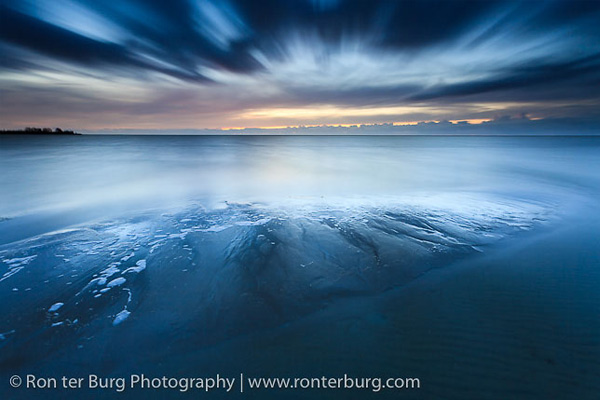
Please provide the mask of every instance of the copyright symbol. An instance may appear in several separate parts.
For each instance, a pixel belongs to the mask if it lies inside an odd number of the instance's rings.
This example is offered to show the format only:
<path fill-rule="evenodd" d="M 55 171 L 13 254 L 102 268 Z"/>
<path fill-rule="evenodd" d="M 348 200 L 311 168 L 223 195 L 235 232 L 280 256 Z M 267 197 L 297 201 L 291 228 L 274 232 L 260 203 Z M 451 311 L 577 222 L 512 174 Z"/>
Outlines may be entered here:
<path fill-rule="evenodd" d="M 10 385 L 14 388 L 16 388 L 20 387 L 22 383 L 22 379 L 18 376 L 17 375 L 13 375 L 10 379 L 9 381 Z"/>

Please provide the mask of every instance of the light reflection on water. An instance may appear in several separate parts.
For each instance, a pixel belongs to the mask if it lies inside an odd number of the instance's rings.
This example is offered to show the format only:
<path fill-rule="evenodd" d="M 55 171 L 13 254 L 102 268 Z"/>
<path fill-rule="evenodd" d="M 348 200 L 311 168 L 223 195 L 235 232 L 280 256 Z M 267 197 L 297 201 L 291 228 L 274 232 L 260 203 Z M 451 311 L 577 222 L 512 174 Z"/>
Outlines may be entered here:
<path fill-rule="evenodd" d="M 597 390 L 598 358 L 577 355 L 584 351 L 600 357 L 600 346 L 588 338 L 600 335 L 595 288 L 599 283 L 597 231 L 600 158 L 599 138 L 396 137 L 2 137 L 0 143 L 0 233 L 0 371 L 4 374 L 57 371 L 76 375 L 80 362 L 105 375 L 139 373 L 196 375 L 198 370 L 225 373 L 251 372 L 258 376 L 272 375 L 274 368 L 290 375 L 387 374 L 398 370 L 430 380 L 424 395 L 469 398 L 493 389 L 491 399 L 517 392 L 530 399 L 532 391 L 517 387 L 512 375 L 533 369 L 539 372 L 530 379 L 540 384 L 574 372 L 564 365 L 582 365 L 581 383 L 555 389 L 587 398 Z M 455 385 L 458 379 L 480 371 L 490 373 L 470 385 Z M 453 272 L 451 266 L 463 260 L 473 273 Z M 520 348 L 522 343 L 535 343 L 533 350 Z M 566 345 L 573 353 L 553 351 Z M 563 326 L 549 332 L 544 325 Z M 504 368 L 514 360 L 511 372 Z"/>
<path fill-rule="evenodd" d="M 471 191 L 505 193 L 512 195 L 530 194 L 535 196 L 561 194 L 563 188 L 598 186 L 598 176 L 592 172 L 598 168 L 598 139 L 594 138 L 397 137 L 99 137 L 1 138 L 0 216 L 9 216 L 47 209 L 129 205 L 139 208 L 149 205 L 167 206 L 194 199 L 221 201 L 284 201 L 289 197 L 345 197 L 392 196 L 423 192 Z"/>

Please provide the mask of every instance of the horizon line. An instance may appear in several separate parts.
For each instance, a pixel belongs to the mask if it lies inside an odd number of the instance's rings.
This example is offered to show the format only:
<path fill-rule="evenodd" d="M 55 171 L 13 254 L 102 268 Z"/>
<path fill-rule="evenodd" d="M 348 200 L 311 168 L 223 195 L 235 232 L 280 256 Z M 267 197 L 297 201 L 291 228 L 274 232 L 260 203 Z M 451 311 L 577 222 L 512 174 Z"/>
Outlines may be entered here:
<path fill-rule="evenodd" d="M 325 124 L 306 124 L 271 126 L 247 127 L 192 128 L 127 127 L 105 128 L 61 128 L 64 130 L 87 134 L 101 134 L 122 133 L 143 134 L 147 132 L 151 135 L 156 133 L 209 135 L 214 134 L 234 135 L 249 132 L 258 132 L 272 135 L 279 131 L 295 132 L 300 131 L 305 131 L 304 135 L 324 135 L 316 132 L 320 129 L 325 129 L 329 131 L 337 130 L 344 131 L 348 134 L 360 135 L 359 130 L 383 128 L 388 130 L 378 134 L 385 135 L 395 134 L 402 135 L 434 135 L 433 131 L 421 133 L 414 133 L 418 129 L 444 129 L 477 128 L 481 129 L 488 128 L 496 128 L 508 125 L 525 127 L 525 125 L 540 127 L 545 127 L 545 123 L 560 123 L 579 124 L 592 121 L 586 118 L 560 117 L 551 118 L 531 117 L 530 116 L 504 116 L 497 118 L 483 118 L 443 120 L 444 119 L 413 121 L 359 123 L 347 124 L 343 123 Z M 49 127 L 34 127 L 30 125 L 23 128 L 4 128 L 0 131 L 24 131 L 31 128 L 55 130 Z M 600 131 L 600 121 L 593 119 L 594 124 L 587 124 L 586 128 Z M 378 135 L 373 132 L 366 135 Z M 510 135 L 510 133 L 499 133 L 503 135 Z M 495 136 L 499 134 L 490 133 Z"/>

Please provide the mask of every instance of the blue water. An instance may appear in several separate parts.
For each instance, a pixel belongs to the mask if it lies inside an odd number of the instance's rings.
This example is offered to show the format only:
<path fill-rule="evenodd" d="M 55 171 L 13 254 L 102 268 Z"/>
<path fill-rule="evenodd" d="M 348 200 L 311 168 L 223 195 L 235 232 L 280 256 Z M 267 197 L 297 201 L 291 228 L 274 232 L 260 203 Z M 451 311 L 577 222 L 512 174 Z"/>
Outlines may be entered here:
<path fill-rule="evenodd" d="M 477 399 L 596 398 L 600 390 L 600 205 L 600 137 L 205 137 L 125 136 L 29 137 L 0 137 L 0 369 L 1 398 L 28 398 L 41 392 L 9 388 L 8 378 L 15 374 L 45 376 L 127 376 L 132 373 L 173 377 L 221 375 L 316 377 L 341 375 L 421 378 L 421 389 L 410 391 L 258 391 L 244 395 L 256 398 L 345 398 L 349 397 Z M 182 394 L 172 390 L 126 392 L 127 398 L 178 398 Z M 43 391 L 45 396 L 81 398 L 83 391 Z M 95 397 L 114 398 L 114 390 L 93 391 Z M 235 396 L 214 391 L 207 396 L 217 398 Z"/>

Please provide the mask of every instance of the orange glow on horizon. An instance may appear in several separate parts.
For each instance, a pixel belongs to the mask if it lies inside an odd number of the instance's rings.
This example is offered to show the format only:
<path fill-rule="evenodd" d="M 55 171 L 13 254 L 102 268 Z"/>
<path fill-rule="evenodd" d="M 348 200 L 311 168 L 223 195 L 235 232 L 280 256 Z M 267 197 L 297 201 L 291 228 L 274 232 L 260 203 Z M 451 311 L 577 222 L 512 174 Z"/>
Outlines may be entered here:
<path fill-rule="evenodd" d="M 395 122 L 367 123 L 363 124 L 359 123 L 353 123 L 347 124 L 343 123 L 323 124 L 309 124 L 287 125 L 259 126 L 239 127 L 241 126 L 224 127 L 216 128 L 225 131 L 230 131 L 252 129 L 268 130 L 287 129 L 310 128 L 329 128 L 336 127 L 353 128 L 351 127 L 359 128 L 363 126 L 387 125 L 400 126 L 415 126 L 422 123 L 438 123 L 443 122 L 440 120 L 423 120 L 419 121 L 401 121 Z M 462 122 L 474 125 L 478 125 L 482 123 L 494 120 L 490 118 L 481 118 L 479 119 L 465 119 L 449 120 L 448 122 L 455 124 Z"/>
<path fill-rule="evenodd" d="M 240 127 L 223 127 L 218 129 L 226 131 L 233 130 L 256 129 L 266 130 L 285 129 L 305 128 L 328 127 L 359 127 L 362 125 L 371 125 L 369 124 L 303 124 L 299 125 L 290 125 L 268 126 L 262 126 Z"/>
<path fill-rule="evenodd" d="M 450 120 L 448 121 L 454 124 L 461 122 L 466 122 L 473 125 L 477 125 L 485 122 L 489 122 L 493 120 L 490 118 L 484 118 L 480 119 L 464 119 L 454 120 Z"/>
<path fill-rule="evenodd" d="M 395 126 L 414 126 L 419 124 L 420 123 L 428 123 L 432 122 L 439 123 L 439 121 L 437 120 L 424 120 L 422 121 L 411 121 L 393 122 L 394 127 Z"/>

